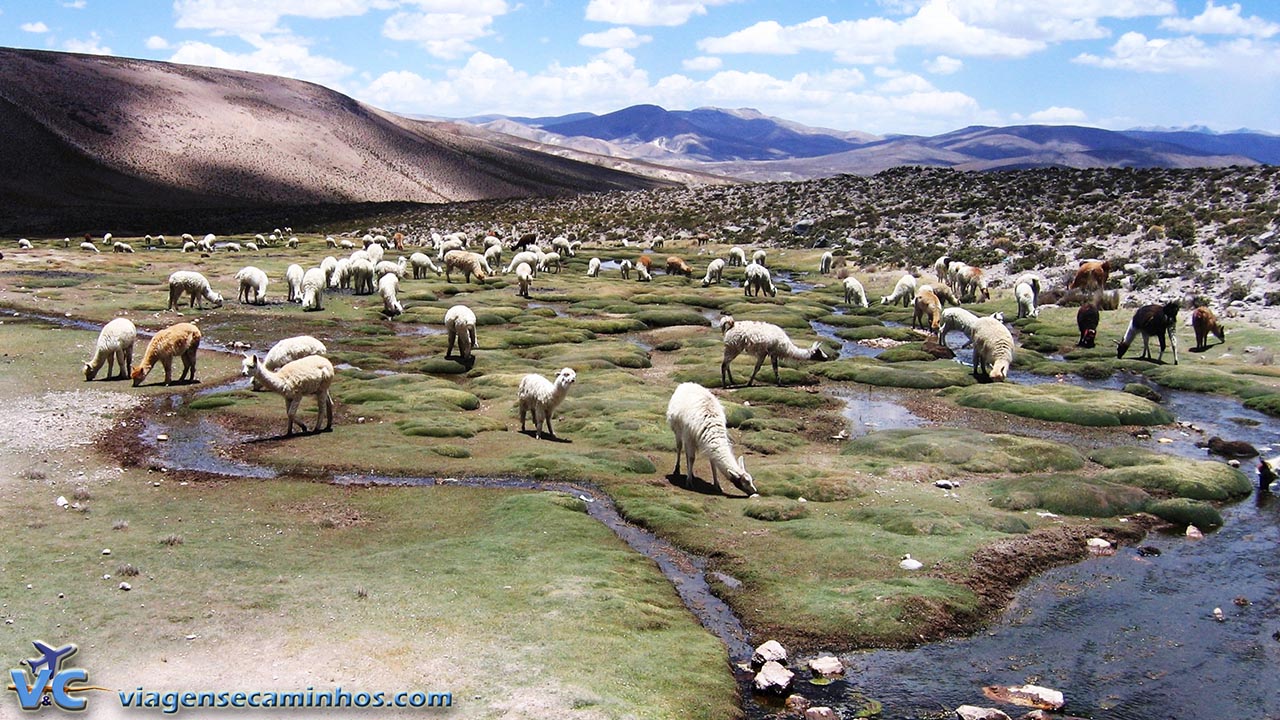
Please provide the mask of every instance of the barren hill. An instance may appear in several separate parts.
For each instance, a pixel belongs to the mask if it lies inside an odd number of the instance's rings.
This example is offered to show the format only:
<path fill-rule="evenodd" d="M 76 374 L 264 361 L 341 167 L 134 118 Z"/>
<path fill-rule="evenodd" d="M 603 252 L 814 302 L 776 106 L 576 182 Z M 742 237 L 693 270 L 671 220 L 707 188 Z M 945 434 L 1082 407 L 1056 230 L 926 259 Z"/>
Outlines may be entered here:
<path fill-rule="evenodd" d="M 0 203 L 6 213 L 82 207 L 156 208 L 261 206 L 402 201 L 441 202 L 653 187 L 661 182 L 488 139 L 453 123 L 413 120 L 382 111 L 315 84 L 253 73 L 130 59 L 0 48 L 0 161 L 7 170 L 0 179 Z"/>

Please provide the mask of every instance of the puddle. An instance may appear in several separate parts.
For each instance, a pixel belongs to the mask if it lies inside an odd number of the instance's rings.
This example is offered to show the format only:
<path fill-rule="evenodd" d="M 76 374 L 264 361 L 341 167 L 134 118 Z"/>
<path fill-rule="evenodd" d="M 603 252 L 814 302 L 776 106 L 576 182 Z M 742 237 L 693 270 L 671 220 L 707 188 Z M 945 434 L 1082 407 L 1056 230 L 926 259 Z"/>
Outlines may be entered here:
<path fill-rule="evenodd" d="M 563 303 L 551 303 L 529 302 L 525 304 L 527 309 L 542 308 L 548 308 L 552 309 L 556 317 L 566 317 L 569 315 L 566 310 L 567 306 Z"/>
<path fill-rule="evenodd" d="M 917 427 L 927 424 L 928 420 L 912 412 L 897 402 L 898 393 L 868 385 L 859 385 L 856 390 L 850 389 L 841 389 L 833 391 L 830 395 L 846 403 L 842 414 L 849 422 L 849 437 L 858 437 L 874 431 Z"/>

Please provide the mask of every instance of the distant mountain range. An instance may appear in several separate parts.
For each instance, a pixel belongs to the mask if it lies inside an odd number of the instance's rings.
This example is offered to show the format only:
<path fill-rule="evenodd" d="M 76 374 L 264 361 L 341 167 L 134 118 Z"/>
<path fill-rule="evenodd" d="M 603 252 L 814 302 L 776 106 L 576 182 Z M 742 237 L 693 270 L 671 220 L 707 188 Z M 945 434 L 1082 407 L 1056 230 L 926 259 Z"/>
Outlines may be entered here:
<path fill-rule="evenodd" d="M 526 118 L 491 116 L 466 119 L 484 128 L 538 142 L 543 147 L 569 148 L 621 158 L 632 158 L 725 175 L 741 180 L 797 179 L 844 174 L 869 175 L 897 165 L 924 165 L 970 170 L 994 170 L 1057 166 L 1083 168 L 1102 167 L 1152 167 L 1179 168 L 1280 163 L 1280 136 L 1244 131 L 1216 135 L 1199 129 L 1114 131 L 1074 126 L 971 127 L 931 137 L 904 135 L 882 136 L 809 127 L 749 110 L 704 108 L 688 111 L 669 111 L 654 105 L 639 105 L 603 115 L 580 113 L 558 117 Z"/>

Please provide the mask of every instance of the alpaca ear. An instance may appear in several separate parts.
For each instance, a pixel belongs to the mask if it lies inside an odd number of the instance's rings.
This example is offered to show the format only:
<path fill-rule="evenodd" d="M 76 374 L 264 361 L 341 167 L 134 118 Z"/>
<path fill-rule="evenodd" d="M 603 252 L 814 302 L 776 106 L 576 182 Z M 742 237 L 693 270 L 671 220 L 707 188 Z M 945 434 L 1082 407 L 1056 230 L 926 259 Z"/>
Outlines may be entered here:
<path fill-rule="evenodd" d="M 740 455 L 737 460 L 739 468 L 745 473 L 746 472 L 745 463 L 745 457 Z"/>

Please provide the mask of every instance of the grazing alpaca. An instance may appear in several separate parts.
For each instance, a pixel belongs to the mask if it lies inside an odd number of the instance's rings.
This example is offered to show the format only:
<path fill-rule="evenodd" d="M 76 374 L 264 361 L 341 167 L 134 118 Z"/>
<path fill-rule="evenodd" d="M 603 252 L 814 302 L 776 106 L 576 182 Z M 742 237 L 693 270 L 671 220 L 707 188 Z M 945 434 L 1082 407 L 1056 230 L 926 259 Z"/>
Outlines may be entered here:
<path fill-rule="evenodd" d="M 220 294 L 213 291 L 208 281 L 201 273 L 193 271 L 175 271 L 168 277 L 169 295 L 169 303 L 168 308 L 178 313 L 179 301 L 184 294 L 189 295 L 189 307 L 198 305 L 203 309 L 203 301 L 207 300 L 215 307 L 220 307 L 223 303 L 223 298 Z"/>
<path fill-rule="evenodd" d="M 942 308 L 941 303 L 936 294 L 927 286 L 920 289 L 916 294 L 913 300 L 913 317 L 911 327 L 924 329 L 924 319 L 928 319 L 929 329 L 934 335 L 938 333 Z"/>
<path fill-rule="evenodd" d="M 197 352 L 202 335 L 198 327 L 190 323 L 177 323 L 156 333 L 148 344 L 141 363 L 132 369 L 131 375 L 133 387 L 137 387 L 142 383 L 157 361 L 165 368 L 165 386 L 172 383 L 171 371 L 174 357 L 182 357 L 183 369 L 178 381 L 188 380 L 195 382 Z"/>
<path fill-rule="evenodd" d="M 702 281 L 702 287 L 708 287 L 713 284 L 719 284 L 722 278 L 723 270 L 726 264 L 724 260 L 720 258 L 714 258 L 708 265 L 705 276 Z"/>
<path fill-rule="evenodd" d="M 989 316 L 980 318 L 974 323 L 973 340 L 973 374 L 977 377 L 985 377 L 991 381 L 998 382 L 1006 380 L 1013 360 L 1014 342 L 1011 333 L 1001 320 Z"/>
<path fill-rule="evenodd" d="M 708 456 L 714 485 L 723 492 L 718 479 L 722 472 L 740 490 L 749 495 L 757 494 L 757 490 L 742 457 L 734 458 L 726 426 L 726 417 L 722 406 L 716 397 L 706 389 L 694 383 L 681 383 L 672 394 L 666 413 L 667 421 L 675 436 L 676 463 L 673 475 L 680 476 L 680 460 L 682 452 L 686 455 L 686 482 L 690 485 L 694 477 L 694 462 L 699 449 Z"/>
<path fill-rule="evenodd" d="M 333 365 L 327 358 L 317 355 L 307 356 L 285 364 L 278 372 L 269 371 L 253 354 L 245 354 L 242 373 L 253 378 L 255 382 L 270 391 L 280 394 L 285 398 L 288 421 L 286 436 L 292 435 L 294 423 L 303 431 L 308 432 L 303 422 L 296 417 L 303 396 L 314 396 L 317 401 L 317 415 L 314 431 L 319 432 L 322 417 L 326 419 L 325 430 L 332 429 L 334 403 L 328 391 L 335 375 Z"/>
<path fill-rule="evenodd" d="M 554 383 L 535 373 L 526 374 L 522 379 L 518 391 L 518 402 L 521 427 L 521 432 L 526 432 L 526 415 L 532 413 L 535 425 L 535 438 L 542 439 L 542 426 L 545 422 L 548 437 L 556 438 L 552 428 L 551 419 L 555 409 L 564 399 L 570 387 L 576 381 L 576 372 L 567 366 L 557 374 Z"/>
<path fill-rule="evenodd" d="M 1074 277 L 1068 286 L 1069 289 L 1076 289 L 1086 292 L 1100 292 L 1105 286 L 1111 267 L 1108 261 L 1085 260 L 1081 263 Z"/>
<path fill-rule="evenodd" d="M 858 305 L 866 309 L 869 305 L 863 285 L 854 276 L 849 276 L 843 279 L 844 299 L 845 304 Z"/>
<path fill-rule="evenodd" d="M 103 327 L 97 340 L 93 357 L 84 364 L 85 380 L 92 381 L 105 362 L 108 367 L 107 379 L 116 378 L 115 368 L 119 367 L 119 377 L 122 379 L 128 375 L 132 363 L 133 349 L 136 339 L 136 329 L 133 323 L 125 318 L 116 318 Z"/>
<path fill-rule="evenodd" d="M 452 307 L 445 313 L 444 320 L 448 336 L 448 344 L 445 358 L 448 359 L 452 354 L 456 342 L 459 354 L 465 364 L 473 363 L 473 348 L 478 346 L 476 338 L 476 326 L 477 320 L 473 311 L 464 305 L 459 304 Z"/>
<path fill-rule="evenodd" d="M 1143 338 L 1144 348 L 1140 359 L 1150 359 L 1149 338 L 1153 335 L 1157 336 L 1160 346 L 1160 355 L 1156 362 L 1162 362 L 1163 354 L 1166 348 L 1166 335 L 1173 351 L 1174 365 L 1178 364 L 1177 355 L 1176 322 L 1179 303 L 1174 300 L 1163 305 L 1155 304 L 1144 306 L 1136 310 L 1123 338 L 1117 347 L 1117 358 L 1122 358 L 1136 335 L 1140 332 Z"/>
<path fill-rule="evenodd" d="M 782 385 L 778 369 L 779 357 L 786 357 L 799 360 L 828 360 L 821 347 L 821 342 L 816 342 L 807 349 L 794 345 L 783 329 L 770 323 L 755 321 L 740 321 L 730 325 L 724 333 L 724 353 L 721 368 L 722 386 L 728 387 L 734 384 L 731 372 L 731 361 L 743 352 L 755 356 L 757 360 L 747 386 L 752 384 L 766 357 L 770 359 L 778 386 Z"/>
<path fill-rule="evenodd" d="M 1202 350 L 1208 348 L 1208 336 L 1211 332 L 1220 341 L 1225 342 L 1225 331 L 1212 310 L 1204 306 L 1199 306 L 1192 312 L 1191 322 L 1195 336 L 1195 350 Z"/>
<path fill-rule="evenodd" d="M 770 271 L 762 264 L 753 263 L 748 265 L 744 277 L 743 284 L 744 296 L 749 296 L 757 297 L 763 291 L 768 297 L 776 297 L 777 289 L 772 281 Z"/>
<path fill-rule="evenodd" d="M 1077 311 L 1077 323 L 1080 334 L 1077 346 L 1087 348 L 1094 348 L 1096 340 L 1096 333 L 1099 322 L 1099 309 L 1091 303 L 1085 303 Z"/>
<path fill-rule="evenodd" d="M 691 277 L 693 272 L 692 267 L 685 261 L 677 256 L 668 256 L 666 259 L 666 273 L 669 275 L 683 275 L 687 277 Z"/>
<path fill-rule="evenodd" d="M 881 304 L 890 304 L 897 305 L 900 300 L 903 306 L 909 308 L 916 292 L 917 284 L 916 279 L 911 274 L 906 274 L 899 279 L 895 285 L 893 292 L 888 296 L 881 297 Z"/>

